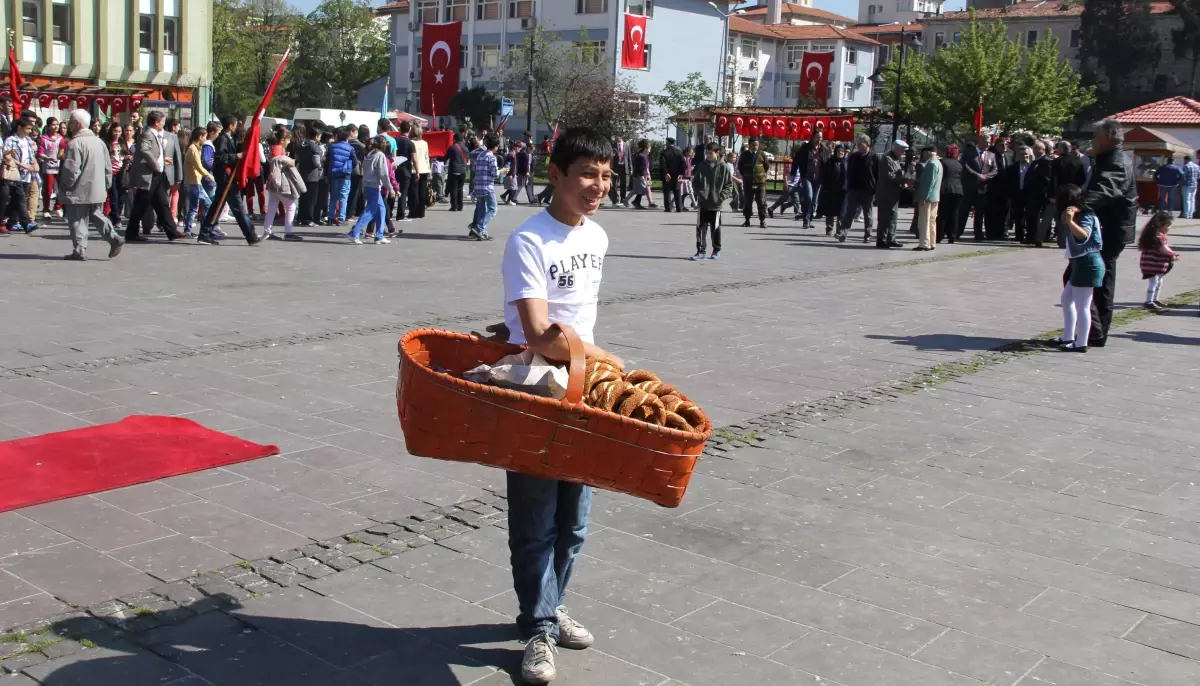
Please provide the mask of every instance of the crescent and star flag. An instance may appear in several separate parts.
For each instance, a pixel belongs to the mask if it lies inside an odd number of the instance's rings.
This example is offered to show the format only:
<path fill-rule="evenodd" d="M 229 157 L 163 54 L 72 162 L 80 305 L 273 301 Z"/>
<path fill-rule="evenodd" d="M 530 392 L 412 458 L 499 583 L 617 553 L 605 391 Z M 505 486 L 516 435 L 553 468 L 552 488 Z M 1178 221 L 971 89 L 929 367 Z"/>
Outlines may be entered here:
<path fill-rule="evenodd" d="M 238 167 L 235 171 L 240 188 L 245 188 L 249 182 L 260 177 L 263 153 L 261 142 L 260 124 L 287 63 L 290 52 L 289 47 L 283 55 L 268 87 L 243 138 L 245 146 L 242 159 L 238 163 Z"/>
<path fill-rule="evenodd" d="M 716 136 L 726 136 L 730 134 L 730 121 L 728 115 L 718 115 L 714 131 Z"/>
<path fill-rule="evenodd" d="M 423 113 L 427 113 L 436 118 L 438 112 L 448 113 L 450 100 L 459 89 L 460 63 L 460 45 L 462 26 L 461 22 L 452 22 L 439 24 L 423 23 L 421 56 L 424 61 L 421 72 L 420 108 Z"/>
<path fill-rule="evenodd" d="M 760 122 L 760 126 L 761 134 L 765 137 L 774 137 L 774 131 L 773 120 L 768 117 L 764 117 Z"/>
<path fill-rule="evenodd" d="M 734 120 L 736 133 L 740 135 L 744 135 L 747 131 L 744 117 L 740 116 L 736 116 Z"/>
<path fill-rule="evenodd" d="M 814 53 L 805 51 L 803 55 L 800 80 L 800 98 L 812 98 L 823 106 L 828 99 L 828 87 L 829 73 L 834 53 L 830 52 Z"/>
<path fill-rule="evenodd" d="M 9 93 L 12 100 L 13 108 L 12 118 L 14 122 L 20 117 L 21 111 L 21 103 L 18 91 L 23 82 L 19 69 L 14 48 L 10 41 L 10 48 L 8 53 L 9 65 Z"/>
<path fill-rule="evenodd" d="M 746 121 L 746 127 L 750 136 L 760 136 L 760 119 L 757 117 L 749 117 Z"/>
<path fill-rule="evenodd" d="M 646 16 L 625 13 L 624 17 L 625 25 L 625 32 L 622 47 L 622 68 L 631 69 L 645 69 Z"/>
<path fill-rule="evenodd" d="M 800 135 L 800 128 L 801 120 L 797 118 L 789 118 L 787 122 L 788 139 L 799 139 Z"/>

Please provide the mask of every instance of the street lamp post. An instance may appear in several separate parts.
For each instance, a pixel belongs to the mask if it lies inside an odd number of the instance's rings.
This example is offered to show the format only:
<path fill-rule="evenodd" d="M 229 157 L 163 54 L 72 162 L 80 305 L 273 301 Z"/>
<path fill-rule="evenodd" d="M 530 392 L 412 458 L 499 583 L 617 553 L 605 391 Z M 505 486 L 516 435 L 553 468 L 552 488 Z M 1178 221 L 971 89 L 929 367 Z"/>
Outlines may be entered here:
<path fill-rule="evenodd" d="M 897 73 L 895 89 L 895 101 L 893 116 L 892 140 L 898 140 L 901 114 L 902 81 L 904 64 L 907 44 L 918 49 L 923 43 L 914 35 L 910 41 L 906 41 L 906 28 L 902 25 L 898 46 L 899 54 L 897 61 Z M 870 79 L 873 83 L 882 84 L 885 80 L 882 74 L 882 68 L 878 68 Z"/>
<path fill-rule="evenodd" d="M 715 2 L 708 2 L 709 6 L 711 7 L 723 17 L 723 30 L 720 51 L 720 56 L 717 87 L 715 90 L 715 98 L 714 103 L 719 105 L 722 101 L 723 92 L 725 88 L 725 73 L 727 66 L 727 58 L 729 27 L 729 17 L 733 12 L 725 11 L 721 10 Z"/>

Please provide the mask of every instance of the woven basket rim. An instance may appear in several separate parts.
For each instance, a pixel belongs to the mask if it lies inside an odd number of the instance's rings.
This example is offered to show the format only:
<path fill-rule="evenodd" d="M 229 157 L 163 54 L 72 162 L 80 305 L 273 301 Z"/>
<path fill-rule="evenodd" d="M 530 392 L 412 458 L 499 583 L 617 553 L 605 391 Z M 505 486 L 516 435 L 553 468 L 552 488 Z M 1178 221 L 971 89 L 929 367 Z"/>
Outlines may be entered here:
<path fill-rule="evenodd" d="M 491 341 L 469 334 L 441 329 L 423 328 L 410 331 L 401 338 L 398 346 L 401 357 L 412 365 L 415 370 L 430 377 L 437 383 L 463 395 L 468 395 L 516 413 L 548 421 L 553 421 L 542 417 L 519 411 L 505 405 L 489 402 L 482 394 L 498 396 L 518 401 L 529 402 L 551 409 L 576 412 L 608 421 L 616 420 L 623 424 L 667 437 L 693 441 L 706 441 L 712 434 L 712 423 L 705 412 L 707 427 L 704 432 L 688 432 L 648 423 L 589 406 L 582 402 L 574 406 L 568 406 L 557 400 L 509 389 L 474 382 L 437 371 L 414 360 L 405 348 L 405 343 L 411 339 L 429 335 L 436 335 L 511 349 L 525 349 L 521 345 Z M 653 449 L 604 436 L 612 440 L 642 449 Z M 691 401 L 680 391 L 680 396 L 686 401 Z M 580 432 L 595 433 L 577 427 Z"/>

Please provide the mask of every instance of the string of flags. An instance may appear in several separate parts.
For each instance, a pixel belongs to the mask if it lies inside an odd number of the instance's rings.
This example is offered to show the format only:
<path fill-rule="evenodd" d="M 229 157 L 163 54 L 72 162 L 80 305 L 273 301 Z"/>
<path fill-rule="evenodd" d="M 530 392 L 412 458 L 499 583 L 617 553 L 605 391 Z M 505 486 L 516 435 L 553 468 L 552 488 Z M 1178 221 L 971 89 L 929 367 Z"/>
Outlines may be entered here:
<path fill-rule="evenodd" d="M 141 106 L 144 99 L 140 96 L 73 94 L 40 92 L 19 92 L 18 98 L 23 109 L 36 105 L 42 108 L 49 108 L 56 105 L 59 110 L 80 109 L 87 109 L 93 102 L 101 113 L 119 114 L 128 111 L 137 111 Z"/>
<path fill-rule="evenodd" d="M 735 133 L 739 135 L 789 139 L 797 140 L 810 138 L 816 131 L 821 131 L 825 140 L 840 141 L 852 141 L 854 137 L 854 116 L 844 116 L 786 117 L 782 116 L 723 114 L 717 116 L 714 134 L 718 136 L 725 136 Z"/>

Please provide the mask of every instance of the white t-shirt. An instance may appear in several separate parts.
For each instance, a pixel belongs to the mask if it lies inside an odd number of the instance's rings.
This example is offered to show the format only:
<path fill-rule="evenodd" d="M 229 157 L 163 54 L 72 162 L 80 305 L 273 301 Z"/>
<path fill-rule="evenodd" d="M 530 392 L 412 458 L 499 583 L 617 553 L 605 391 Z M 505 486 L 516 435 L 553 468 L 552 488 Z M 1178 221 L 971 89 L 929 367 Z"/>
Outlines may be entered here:
<path fill-rule="evenodd" d="M 502 263 L 505 297 L 505 320 L 510 332 L 510 342 L 521 344 L 527 343 L 515 303 L 523 299 L 542 299 L 548 302 L 548 318 L 551 323 L 564 323 L 572 326 L 585 342 L 594 343 L 593 331 L 597 316 L 597 307 L 604 258 L 608 247 L 607 234 L 597 223 L 585 216 L 581 225 L 572 227 L 555 220 L 546 209 L 527 220 L 512 234 L 507 242 Z"/>

